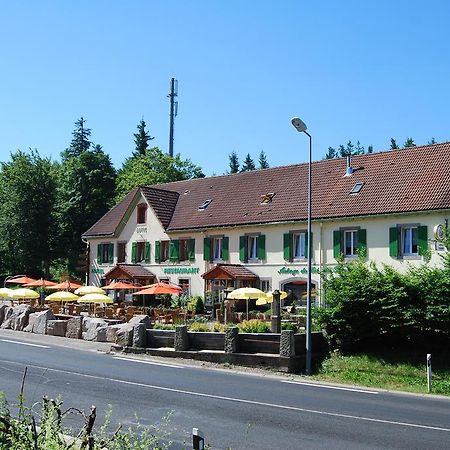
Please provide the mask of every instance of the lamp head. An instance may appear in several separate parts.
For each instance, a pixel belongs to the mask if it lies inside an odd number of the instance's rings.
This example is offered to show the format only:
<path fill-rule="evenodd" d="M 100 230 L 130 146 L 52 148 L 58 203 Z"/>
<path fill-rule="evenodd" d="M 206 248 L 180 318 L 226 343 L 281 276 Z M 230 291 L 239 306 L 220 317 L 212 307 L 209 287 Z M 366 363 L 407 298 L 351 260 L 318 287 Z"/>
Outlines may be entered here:
<path fill-rule="evenodd" d="M 295 129 L 299 132 L 304 132 L 307 130 L 307 126 L 306 125 L 300 118 L 296 117 L 295 117 L 291 119 L 291 122 Z"/>

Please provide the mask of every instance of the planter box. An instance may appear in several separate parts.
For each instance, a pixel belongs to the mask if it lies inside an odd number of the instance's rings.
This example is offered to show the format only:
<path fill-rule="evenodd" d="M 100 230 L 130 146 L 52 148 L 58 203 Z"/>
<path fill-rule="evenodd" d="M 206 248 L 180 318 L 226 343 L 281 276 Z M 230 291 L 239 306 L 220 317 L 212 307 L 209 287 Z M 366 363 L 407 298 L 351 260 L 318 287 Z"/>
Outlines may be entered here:
<path fill-rule="evenodd" d="M 198 350 L 216 350 L 223 351 L 225 344 L 225 334 L 218 332 L 188 332 L 189 346 L 191 349 Z"/>
<path fill-rule="evenodd" d="M 153 348 L 158 348 L 165 347 L 174 348 L 174 342 L 175 330 L 161 330 L 147 329 L 147 337 L 148 347 Z"/>

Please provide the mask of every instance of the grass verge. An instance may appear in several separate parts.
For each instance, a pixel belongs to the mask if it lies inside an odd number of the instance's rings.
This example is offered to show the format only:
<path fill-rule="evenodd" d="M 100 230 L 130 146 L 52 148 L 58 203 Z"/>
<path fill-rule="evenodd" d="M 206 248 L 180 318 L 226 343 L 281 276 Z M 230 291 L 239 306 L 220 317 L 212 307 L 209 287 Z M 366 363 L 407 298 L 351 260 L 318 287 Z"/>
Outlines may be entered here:
<path fill-rule="evenodd" d="M 381 350 L 368 353 L 345 354 L 333 353 L 323 360 L 313 378 L 318 380 L 339 383 L 360 385 L 370 387 L 419 393 L 427 393 L 426 354 L 408 351 L 388 350 Z M 439 353 L 435 357 L 432 353 L 432 393 L 450 396 L 450 355 L 447 351 L 445 354 Z"/>

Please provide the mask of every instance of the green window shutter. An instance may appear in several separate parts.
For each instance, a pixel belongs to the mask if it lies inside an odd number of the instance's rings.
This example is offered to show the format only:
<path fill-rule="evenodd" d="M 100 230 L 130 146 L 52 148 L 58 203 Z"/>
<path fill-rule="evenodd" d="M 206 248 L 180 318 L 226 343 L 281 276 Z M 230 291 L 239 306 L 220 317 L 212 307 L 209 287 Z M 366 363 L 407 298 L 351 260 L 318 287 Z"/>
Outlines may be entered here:
<path fill-rule="evenodd" d="M 192 262 L 193 261 L 195 261 L 195 239 L 189 239 L 188 244 L 188 260 Z"/>
<path fill-rule="evenodd" d="M 212 258 L 211 253 L 211 238 L 206 237 L 205 236 L 203 246 L 204 244 L 203 251 L 203 257 L 204 261 L 211 261 Z"/>
<path fill-rule="evenodd" d="M 398 228 L 396 227 L 392 227 L 390 228 L 389 229 L 389 252 L 390 256 L 394 258 L 398 258 L 399 254 L 399 247 L 398 232 Z"/>
<path fill-rule="evenodd" d="M 108 246 L 108 262 L 109 264 L 113 264 L 114 256 L 114 245 L 113 243 L 109 243 Z"/>
<path fill-rule="evenodd" d="M 137 243 L 135 242 L 133 242 L 132 245 L 131 260 L 132 264 L 136 264 L 137 260 Z"/>
<path fill-rule="evenodd" d="M 104 244 L 97 244 L 97 263 L 100 264 L 101 264 L 102 260 L 102 245 Z"/>
<path fill-rule="evenodd" d="M 160 241 L 155 241 L 155 261 L 156 263 L 160 263 L 161 260 L 160 251 L 161 246 Z"/>
<path fill-rule="evenodd" d="M 265 239 L 265 235 L 259 235 L 257 239 L 257 247 L 258 245 L 257 253 L 258 259 L 262 260 L 266 260 L 266 254 Z"/>
<path fill-rule="evenodd" d="M 245 262 L 247 258 L 246 257 L 246 246 L 247 240 L 246 236 L 240 236 L 239 241 L 239 257 L 240 261 Z"/>
<path fill-rule="evenodd" d="M 308 257 L 308 244 L 309 240 L 308 239 L 308 233 L 305 233 L 305 256 Z M 311 252 L 313 256 L 313 234 L 311 231 Z"/>
<path fill-rule="evenodd" d="M 145 263 L 150 263 L 150 242 L 146 241 L 145 243 L 144 250 L 144 259 Z"/>
<path fill-rule="evenodd" d="M 222 240 L 222 258 L 224 261 L 228 261 L 229 259 L 229 238 L 227 237 L 223 237 Z"/>
<path fill-rule="evenodd" d="M 334 258 L 338 258 L 340 257 L 342 252 L 341 249 L 341 231 L 339 230 L 334 230 L 333 233 L 333 254 Z"/>
<path fill-rule="evenodd" d="M 292 236 L 290 233 L 287 233 L 283 234 L 283 248 L 284 260 L 289 261 L 293 260 L 292 259 Z"/>
<path fill-rule="evenodd" d="M 178 261 L 179 259 L 179 240 L 171 240 L 169 244 L 169 260 L 173 262 Z"/>
<path fill-rule="evenodd" d="M 418 229 L 418 254 L 422 256 L 425 255 L 428 250 L 428 231 L 427 226 L 419 226 Z"/>
<path fill-rule="evenodd" d="M 357 246 L 358 254 L 361 256 L 367 256 L 367 233 L 366 229 L 359 229 L 357 233 Z"/>

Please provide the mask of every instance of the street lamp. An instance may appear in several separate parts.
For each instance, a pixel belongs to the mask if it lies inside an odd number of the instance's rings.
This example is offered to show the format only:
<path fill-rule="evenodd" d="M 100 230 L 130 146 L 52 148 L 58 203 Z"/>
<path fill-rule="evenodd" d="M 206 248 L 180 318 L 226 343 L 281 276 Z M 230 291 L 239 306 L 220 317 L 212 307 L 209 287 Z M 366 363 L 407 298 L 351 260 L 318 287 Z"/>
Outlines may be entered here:
<path fill-rule="evenodd" d="M 307 126 L 302 120 L 297 117 L 291 118 L 291 123 L 297 131 L 305 133 L 309 139 L 309 153 L 308 176 L 308 200 L 307 229 L 307 294 L 306 317 L 306 374 L 311 374 L 312 350 L 311 321 L 311 280 L 312 258 L 311 220 L 312 212 L 312 137 L 307 131 Z"/>

